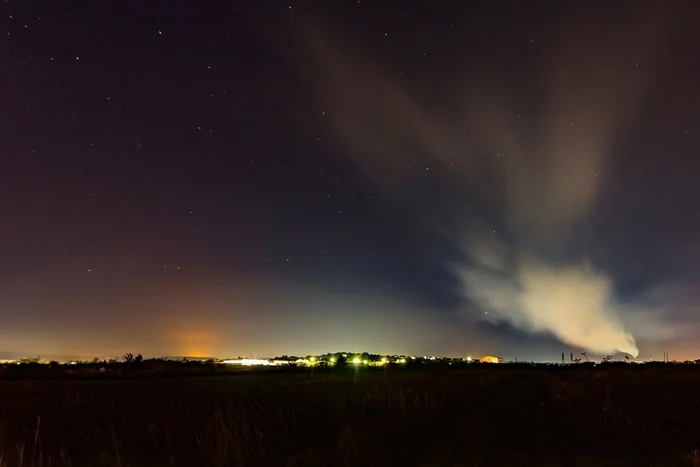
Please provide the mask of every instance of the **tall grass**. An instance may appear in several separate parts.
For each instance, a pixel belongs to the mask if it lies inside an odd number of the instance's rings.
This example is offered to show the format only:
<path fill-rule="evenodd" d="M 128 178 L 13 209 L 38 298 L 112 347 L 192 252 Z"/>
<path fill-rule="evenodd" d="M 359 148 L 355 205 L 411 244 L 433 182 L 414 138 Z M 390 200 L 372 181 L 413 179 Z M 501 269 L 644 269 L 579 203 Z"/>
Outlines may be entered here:
<path fill-rule="evenodd" d="M 693 388 L 700 382 L 700 373 L 681 370 L 674 372 L 603 370 L 558 371 L 497 369 L 461 372 L 366 372 L 359 375 L 318 371 L 313 374 L 281 374 L 228 378 L 101 382 L 0 382 L 0 467 L 63 467 L 96 466 L 115 467 L 296 465 L 300 466 L 389 465 L 518 465 L 597 465 L 612 459 L 629 466 L 642 459 L 652 465 L 697 465 L 700 445 L 700 403 Z"/>

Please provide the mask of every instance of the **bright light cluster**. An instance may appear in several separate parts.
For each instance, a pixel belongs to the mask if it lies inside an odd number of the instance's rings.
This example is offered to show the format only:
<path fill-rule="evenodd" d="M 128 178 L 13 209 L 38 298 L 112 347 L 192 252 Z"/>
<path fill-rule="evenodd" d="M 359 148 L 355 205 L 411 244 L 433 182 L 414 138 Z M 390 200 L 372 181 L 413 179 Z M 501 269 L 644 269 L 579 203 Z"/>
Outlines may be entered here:
<path fill-rule="evenodd" d="M 275 366 L 287 364 L 289 363 L 285 361 L 257 359 L 230 359 L 228 360 L 223 360 L 223 364 L 236 364 L 246 366 Z"/>

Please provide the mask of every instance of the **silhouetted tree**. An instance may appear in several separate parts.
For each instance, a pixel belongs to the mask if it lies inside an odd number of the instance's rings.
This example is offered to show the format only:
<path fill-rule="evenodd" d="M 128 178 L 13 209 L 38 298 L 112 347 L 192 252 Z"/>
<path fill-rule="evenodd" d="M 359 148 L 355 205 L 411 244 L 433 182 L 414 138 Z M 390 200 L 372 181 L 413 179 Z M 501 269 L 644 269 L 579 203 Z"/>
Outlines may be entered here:
<path fill-rule="evenodd" d="M 134 360 L 134 356 L 132 353 L 128 352 L 127 352 L 122 357 L 125 363 L 132 363 Z"/>
<path fill-rule="evenodd" d="M 347 358 L 341 354 L 337 356 L 335 364 L 335 367 L 339 368 L 343 369 L 342 368 L 346 367 L 347 363 Z"/>
<path fill-rule="evenodd" d="M 585 351 L 583 352 L 581 352 L 581 354 L 586 360 L 587 363 L 589 361 L 587 355 Z"/>
<path fill-rule="evenodd" d="M 134 358 L 134 362 L 137 363 L 141 363 L 143 361 L 143 357 L 142 354 L 138 353 Z"/>

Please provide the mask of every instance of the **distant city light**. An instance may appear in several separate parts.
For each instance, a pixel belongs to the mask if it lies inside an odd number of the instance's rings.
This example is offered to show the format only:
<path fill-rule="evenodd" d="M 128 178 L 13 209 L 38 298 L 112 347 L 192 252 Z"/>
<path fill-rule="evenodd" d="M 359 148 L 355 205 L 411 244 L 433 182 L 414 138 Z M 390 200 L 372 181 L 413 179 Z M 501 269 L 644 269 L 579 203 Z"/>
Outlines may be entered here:
<path fill-rule="evenodd" d="M 277 360 L 251 359 L 229 359 L 221 361 L 223 362 L 221 363 L 228 364 L 247 366 L 274 366 L 285 365 L 290 362 L 283 360 Z"/>
<path fill-rule="evenodd" d="M 479 359 L 481 363 L 496 363 L 496 364 L 500 363 L 504 363 L 504 359 L 500 357 L 490 356 L 484 356 Z"/>

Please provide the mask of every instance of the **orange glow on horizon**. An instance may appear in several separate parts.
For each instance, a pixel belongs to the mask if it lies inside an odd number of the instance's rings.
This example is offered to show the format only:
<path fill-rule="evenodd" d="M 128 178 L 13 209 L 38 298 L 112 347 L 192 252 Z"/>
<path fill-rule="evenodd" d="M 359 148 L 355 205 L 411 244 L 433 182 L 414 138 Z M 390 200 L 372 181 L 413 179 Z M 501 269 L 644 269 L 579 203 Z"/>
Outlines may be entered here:
<path fill-rule="evenodd" d="M 220 340 L 218 336 L 212 332 L 201 330 L 180 330 L 169 333 L 166 337 L 172 344 L 178 356 L 202 358 L 203 357 L 213 357 L 215 352 L 216 345 Z"/>

